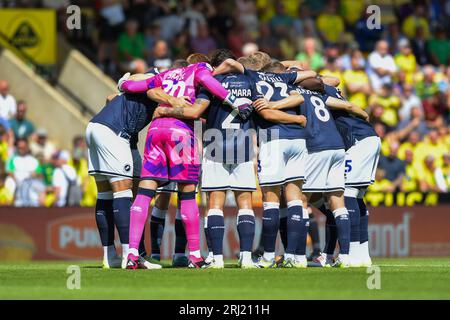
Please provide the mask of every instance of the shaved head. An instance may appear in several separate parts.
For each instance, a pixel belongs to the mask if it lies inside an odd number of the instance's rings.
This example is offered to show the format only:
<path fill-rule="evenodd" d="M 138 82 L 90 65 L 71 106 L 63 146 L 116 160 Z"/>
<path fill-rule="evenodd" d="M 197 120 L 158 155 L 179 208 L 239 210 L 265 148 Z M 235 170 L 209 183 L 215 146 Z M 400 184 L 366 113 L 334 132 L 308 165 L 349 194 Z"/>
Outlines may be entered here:
<path fill-rule="evenodd" d="M 9 89 L 9 85 L 8 81 L 4 80 L 0 80 L 0 94 L 4 96 L 6 96 L 8 93 Z"/>

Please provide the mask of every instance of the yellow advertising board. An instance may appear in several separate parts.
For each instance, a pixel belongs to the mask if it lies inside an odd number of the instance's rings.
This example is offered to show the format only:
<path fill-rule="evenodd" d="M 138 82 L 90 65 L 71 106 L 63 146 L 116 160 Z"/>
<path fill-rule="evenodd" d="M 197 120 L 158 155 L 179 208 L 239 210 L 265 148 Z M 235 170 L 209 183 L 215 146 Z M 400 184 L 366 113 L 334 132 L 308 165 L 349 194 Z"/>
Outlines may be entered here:
<path fill-rule="evenodd" d="M 0 9 L 0 43 L 4 46 L 13 50 L 13 51 L 20 50 L 33 59 L 37 64 L 50 65 L 56 63 L 56 14 L 54 10 L 44 9 Z"/>

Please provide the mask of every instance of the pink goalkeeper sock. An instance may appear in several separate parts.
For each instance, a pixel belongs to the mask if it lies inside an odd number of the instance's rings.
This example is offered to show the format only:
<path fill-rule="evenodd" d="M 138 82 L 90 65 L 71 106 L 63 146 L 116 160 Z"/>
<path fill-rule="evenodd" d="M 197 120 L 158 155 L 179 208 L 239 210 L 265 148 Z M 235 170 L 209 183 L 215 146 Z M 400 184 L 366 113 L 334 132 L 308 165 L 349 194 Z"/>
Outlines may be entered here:
<path fill-rule="evenodd" d="M 129 248 L 138 250 L 144 227 L 147 221 L 149 206 L 153 197 L 146 196 L 141 194 L 138 194 L 131 207 L 130 216 L 129 242 Z"/>
<path fill-rule="evenodd" d="M 195 251 L 200 251 L 200 233 L 199 210 L 195 199 L 190 199 L 188 200 L 180 200 L 180 210 L 183 223 L 185 228 L 188 245 L 188 249 L 191 255 Z"/>

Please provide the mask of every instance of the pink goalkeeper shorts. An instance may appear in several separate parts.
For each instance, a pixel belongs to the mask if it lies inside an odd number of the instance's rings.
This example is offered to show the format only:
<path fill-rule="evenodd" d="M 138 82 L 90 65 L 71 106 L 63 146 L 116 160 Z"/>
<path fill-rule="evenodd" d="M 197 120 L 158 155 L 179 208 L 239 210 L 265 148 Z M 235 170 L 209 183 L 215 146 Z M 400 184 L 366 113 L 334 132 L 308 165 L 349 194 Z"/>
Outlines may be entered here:
<path fill-rule="evenodd" d="M 199 180 L 200 170 L 200 162 L 197 143 L 192 130 L 178 127 L 158 126 L 152 124 L 148 131 L 143 158 L 143 164 L 141 174 L 141 179 L 154 180 L 165 182 L 169 182 L 192 183 L 197 184 Z"/>

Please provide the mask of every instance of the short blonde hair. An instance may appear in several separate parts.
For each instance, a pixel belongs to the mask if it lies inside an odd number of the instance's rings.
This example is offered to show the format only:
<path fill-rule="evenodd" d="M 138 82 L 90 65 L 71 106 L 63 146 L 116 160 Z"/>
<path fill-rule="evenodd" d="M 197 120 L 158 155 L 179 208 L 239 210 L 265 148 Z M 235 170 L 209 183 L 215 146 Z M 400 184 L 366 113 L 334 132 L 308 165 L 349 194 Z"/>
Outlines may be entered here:
<path fill-rule="evenodd" d="M 266 53 L 261 51 L 257 51 L 249 56 L 250 58 L 256 62 L 254 63 L 258 65 L 258 69 L 256 70 L 260 70 L 263 68 L 267 65 L 269 65 L 272 61 L 271 57 Z"/>

